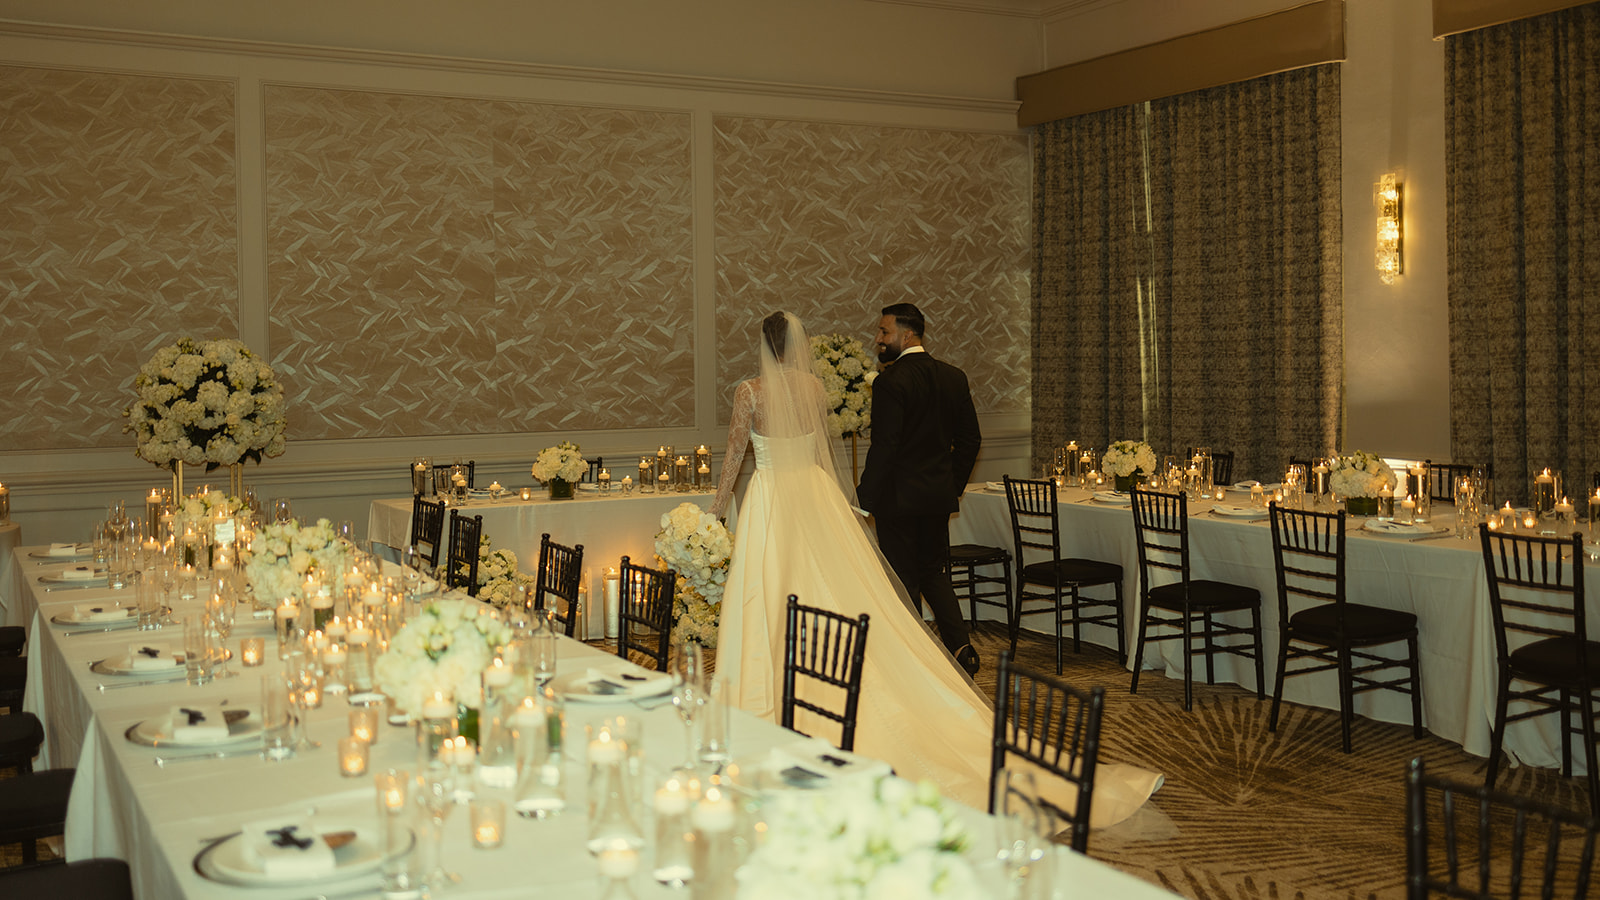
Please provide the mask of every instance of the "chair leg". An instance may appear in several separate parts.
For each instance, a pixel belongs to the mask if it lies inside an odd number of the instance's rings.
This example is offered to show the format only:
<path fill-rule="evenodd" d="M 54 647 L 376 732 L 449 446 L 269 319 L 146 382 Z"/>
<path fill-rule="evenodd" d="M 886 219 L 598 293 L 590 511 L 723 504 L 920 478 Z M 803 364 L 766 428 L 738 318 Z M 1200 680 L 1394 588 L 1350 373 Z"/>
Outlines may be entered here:
<path fill-rule="evenodd" d="M 1491 735 L 1491 745 L 1486 774 L 1485 787 L 1492 789 L 1495 785 L 1505 730 L 1508 711 L 1510 681 L 1509 672 L 1502 671 L 1500 675 L 1497 695 L 1495 720 Z"/>
<path fill-rule="evenodd" d="M 1258 605 L 1251 610 L 1252 620 L 1252 635 L 1254 643 L 1254 658 L 1257 694 L 1258 701 L 1265 699 L 1264 657 L 1265 651 L 1261 624 L 1260 609 Z"/>
<path fill-rule="evenodd" d="M 1124 598 L 1122 581 L 1118 580 L 1113 582 L 1115 598 L 1115 623 L 1117 644 L 1118 660 L 1126 661 L 1125 637 Z"/>
<path fill-rule="evenodd" d="M 1217 647 L 1214 631 L 1214 624 L 1211 612 L 1207 611 L 1204 616 L 1204 643 L 1207 681 L 1210 685 L 1215 685 L 1215 655 Z"/>
<path fill-rule="evenodd" d="M 1130 694 L 1136 694 L 1142 668 L 1142 662 L 1146 639 L 1146 634 L 1149 623 L 1149 615 L 1147 610 L 1141 609 L 1139 613 L 1139 630 L 1135 644 L 1135 650 L 1130 687 Z"/>
<path fill-rule="evenodd" d="M 1600 769 L 1597 769 L 1596 744 L 1596 730 L 1593 697 L 1587 695 L 1581 698 L 1581 721 L 1587 770 L 1587 781 L 1591 815 L 1600 815 Z"/>
<path fill-rule="evenodd" d="M 1571 726 L 1571 694 L 1563 688 L 1560 692 L 1560 700 L 1559 711 L 1561 726 L 1562 754 L 1562 772 L 1564 777 L 1572 777 Z"/>
<path fill-rule="evenodd" d="M 1182 637 L 1184 669 L 1184 700 L 1183 707 L 1185 711 L 1192 711 L 1193 658 L 1194 654 L 1192 643 L 1193 637 L 1192 628 L 1193 618 L 1186 606 L 1182 612 Z"/>
<path fill-rule="evenodd" d="M 1413 740 L 1421 739 L 1423 735 L 1422 714 L 1422 698 L 1420 666 L 1419 639 L 1415 634 L 1407 638 L 1411 675 Z"/>
<path fill-rule="evenodd" d="M 1290 639 L 1286 632 L 1280 630 L 1280 651 L 1278 657 L 1278 666 L 1275 681 L 1275 686 L 1269 719 L 1269 732 L 1276 732 L 1286 672 Z"/>
<path fill-rule="evenodd" d="M 1347 643 L 1337 646 L 1341 726 L 1342 749 L 1345 754 L 1352 753 L 1351 733 L 1353 722 L 1353 679 L 1351 655 L 1351 648 Z"/>
<path fill-rule="evenodd" d="M 1062 608 L 1060 588 L 1058 584 L 1054 590 L 1054 613 L 1053 617 L 1055 625 L 1055 653 L 1056 675 L 1061 675 L 1063 667 L 1063 656 L 1062 643 L 1063 639 L 1062 624 Z"/>
<path fill-rule="evenodd" d="M 1006 606 L 1011 654 L 1015 655 L 1020 616 L 1020 599 L 1016 598 L 1014 593 L 1010 570 L 1008 566 L 1002 566 L 1003 586 L 1005 593 L 1004 597 Z"/>
<path fill-rule="evenodd" d="M 1075 654 L 1081 654 L 1081 626 L 1082 602 L 1078 585 L 1074 584 L 1070 586 L 1071 597 L 1072 619 L 1073 649 Z"/>

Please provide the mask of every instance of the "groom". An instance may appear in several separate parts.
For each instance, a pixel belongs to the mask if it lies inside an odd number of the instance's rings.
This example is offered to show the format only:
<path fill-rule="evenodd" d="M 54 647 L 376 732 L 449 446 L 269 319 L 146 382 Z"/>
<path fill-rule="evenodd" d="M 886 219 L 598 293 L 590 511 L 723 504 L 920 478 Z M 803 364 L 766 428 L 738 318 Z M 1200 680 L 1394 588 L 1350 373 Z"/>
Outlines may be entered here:
<path fill-rule="evenodd" d="M 882 309 L 876 345 L 880 362 L 892 364 L 873 382 L 871 416 L 872 438 L 858 490 L 860 505 L 874 515 L 881 551 L 915 603 L 927 600 L 942 642 L 969 674 L 978 672 L 979 662 L 944 565 L 949 549 L 948 524 L 974 466 L 981 443 L 980 428 L 964 371 L 932 357 L 922 348 L 925 318 L 913 303 L 897 303 Z"/>

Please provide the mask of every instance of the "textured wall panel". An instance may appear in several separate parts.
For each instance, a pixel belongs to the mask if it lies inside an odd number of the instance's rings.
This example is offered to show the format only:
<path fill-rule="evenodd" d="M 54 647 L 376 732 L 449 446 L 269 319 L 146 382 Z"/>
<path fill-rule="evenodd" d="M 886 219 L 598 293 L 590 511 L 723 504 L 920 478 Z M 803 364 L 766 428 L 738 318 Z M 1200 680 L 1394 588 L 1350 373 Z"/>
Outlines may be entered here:
<path fill-rule="evenodd" d="M 901 301 L 916 302 L 929 319 L 928 344 L 932 352 L 968 370 L 979 412 L 1025 412 L 1029 406 L 1029 163 L 1026 137 L 718 116 L 715 122 L 718 379 L 720 421 L 728 419 L 733 385 L 759 368 L 754 337 L 758 321 L 773 309 L 785 309 L 798 315 L 811 333 L 846 332 L 871 340 L 882 306 Z"/>
<path fill-rule="evenodd" d="M 272 86 L 266 90 L 270 335 L 273 357 L 291 394 L 293 435 L 301 439 L 680 426 L 693 425 L 693 301 L 689 116 L 681 114 Z"/>
<path fill-rule="evenodd" d="M 6 376 L 0 398 L 0 451 L 133 447 L 133 437 L 121 433 L 121 411 L 132 399 L 131 380 L 152 351 L 186 333 L 202 338 L 236 337 L 238 265 L 234 85 L 228 82 L 0 66 L 0 288 L 0 338 Z"/>

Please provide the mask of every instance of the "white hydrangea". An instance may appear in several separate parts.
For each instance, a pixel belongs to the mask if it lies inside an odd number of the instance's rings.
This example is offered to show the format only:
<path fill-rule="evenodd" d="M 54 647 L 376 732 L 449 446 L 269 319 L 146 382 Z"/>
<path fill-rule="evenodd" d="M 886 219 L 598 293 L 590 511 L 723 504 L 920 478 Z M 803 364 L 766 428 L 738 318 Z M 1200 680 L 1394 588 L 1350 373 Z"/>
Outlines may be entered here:
<path fill-rule="evenodd" d="M 588 464 L 579 447 L 569 441 L 562 441 L 557 445 L 541 451 L 531 469 L 532 476 L 543 483 L 558 478 L 571 482 L 579 482 L 588 471 Z"/>
<path fill-rule="evenodd" d="M 309 572 L 316 571 L 336 593 L 344 590 L 344 574 L 352 565 L 352 547 L 338 538 L 328 519 L 320 519 L 313 525 L 302 526 L 297 520 L 266 525 L 257 535 L 245 567 L 246 574 L 259 602 L 276 605 L 289 598 L 298 596 Z"/>
<path fill-rule="evenodd" d="M 716 647 L 716 631 L 732 548 L 732 539 L 727 529 L 716 516 L 707 513 L 694 503 L 685 502 L 663 515 L 655 543 L 656 554 L 662 565 L 673 570 L 678 576 L 674 605 L 676 623 L 675 631 L 681 639 L 695 640 L 708 647 Z"/>
<path fill-rule="evenodd" d="M 812 336 L 813 371 L 822 382 L 828 414 L 827 423 L 830 432 L 840 436 L 864 434 L 870 425 L 869 387 L 877 374 L 874 361 L 860 341 L 838 334 Z"/>
<path fill-rule="evenodd" d="M 476 601 L 448 597 L 432 602 L 410 620 L 392 638 L 388 649 L 377 661 L 374 672 L 380 690 L 396 702 L 397 707 L 414 713 L 421 710 L 423 702 L 437 691 L 451 696 L 457 703 L 475 708 L 482 704 L 481 675 L 499 649 L 511 642 L 512 630 Z"/>
<path fill-rule="evenodd" d="M 165 469 L 177 463 L 227 465 L 281 455 L 286 447 L 283 391 L 270 366 L 253 355 L 243 343 L 235 340 L 197 341 L 187 337 L 157 351 L 135 376 L 136 401 L 124 410 L 125 429 L 137 437 L 136 455 Z"/>
<path fill-rule="evenodd" d="M 1384 487 L 1394 488 L 1398 482 L 1396 475 L 1390 466 L 1379 457 L 1364 451 L 1356 450 L 1334 459 L 1329 469 L 1329 485 L 1333 493 L 1343 497 L 1377 497 Z"/>
<path fill-rule="evenodd" d="M 1102 468 L 1105 473 L 1119 477 L 1128 477 L 1136 472 L 1148 476 L 1155 472 L 1157 464 L 1156 456 L 1147 442 L 1124 440 L 1112 443 L 1102 457 Z"/>

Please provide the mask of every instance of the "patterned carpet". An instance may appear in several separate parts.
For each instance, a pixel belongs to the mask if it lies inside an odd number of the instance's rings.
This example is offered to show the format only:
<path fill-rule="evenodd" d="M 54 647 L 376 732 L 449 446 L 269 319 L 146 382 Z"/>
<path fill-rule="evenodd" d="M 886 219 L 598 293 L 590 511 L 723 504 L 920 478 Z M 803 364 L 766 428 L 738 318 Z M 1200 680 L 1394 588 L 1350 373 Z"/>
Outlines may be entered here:
<path fill-rule="evenodd" d="M 1405 897 L 1404 774 L 1411 757 L 1423 756 L 1430 773 L 1481 784 L 1486 762 L 1431 734 L 1413 741 L 1410 728 L 1357 718 L 1353 732 L 1354 754 L 1340 752 L 1338 712 L 1284 704 L 1276 734 L 1266 728 L 1271 704 L 1236 686 L 1196 684 L 1193 713 L 1182 711 L 1182 683 L 1146 671 L 1137 695 L 1128 694 L 1129 674 L 1106 649 L 1085 647 L 1082 655 L 1067 654 L 1063 677 L 1075 685 L 1106 688 L 1107 706 L 1100 759 L 1136 764 L 1165 773 L 1166 785 L 1130 820 L 1090 835 L 1089 855 L 1193 900 L 1322 900 L 1386 900 Z M 1556 771 L 1523 767 L 1503 771 L 1498 788 L 1580 811 L 1588 806 L 1583 779 L 1562 779 Z M 985 664 L 977 682 L 992 693 L 997 656 L 1005 647 L 1003 628 L 985 625 L 974 637 Z M 1053 672 L 1055 654 L 1049 640 L 1025 636 L 1017 648 L 1020 660 L 1038 670 Z"/>

